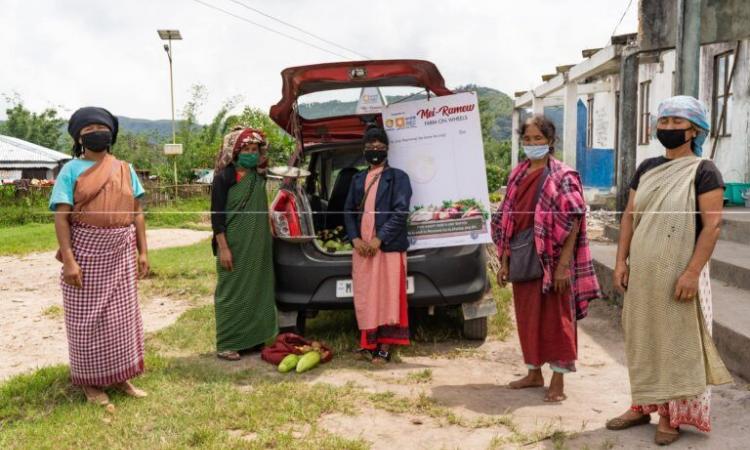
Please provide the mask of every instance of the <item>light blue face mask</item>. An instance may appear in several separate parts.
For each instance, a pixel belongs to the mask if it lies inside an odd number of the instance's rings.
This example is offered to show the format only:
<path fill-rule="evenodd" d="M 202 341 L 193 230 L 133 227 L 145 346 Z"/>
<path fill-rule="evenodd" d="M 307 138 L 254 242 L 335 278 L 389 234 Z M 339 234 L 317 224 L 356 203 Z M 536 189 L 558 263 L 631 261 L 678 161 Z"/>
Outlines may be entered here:
<path fill-rule="evenodd" d="M 523 145 L 522 147 L 525 154 L 530 160 L 539 160 L 544 158 L 548 154 L 550 149 L 548 145 L 535 145 L 531 146 Z"/>

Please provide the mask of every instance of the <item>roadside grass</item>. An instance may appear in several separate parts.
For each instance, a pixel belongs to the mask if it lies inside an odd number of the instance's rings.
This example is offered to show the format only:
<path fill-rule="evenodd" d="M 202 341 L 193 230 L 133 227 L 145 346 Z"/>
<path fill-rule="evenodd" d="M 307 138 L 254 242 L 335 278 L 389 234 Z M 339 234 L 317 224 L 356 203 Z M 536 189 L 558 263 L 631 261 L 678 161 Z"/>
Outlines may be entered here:
<path fill-rule="evenodd" d="M 488 270 L 488 276 L 490 280 L 493 297 L 496 303 L 498 313 L 490 317 L 488 325 L 488 333 L 492 336 L 498 339 L 503 340 L 509 336 L 513 329 L 513 318 L 511 313 L 512 297 L 512 291 L 509 286 L 503 287 L 498 284 L 495 276 L 497 275 Z"/>
<path fill-rule="evenodd" d="M 57 305 L 53 305 L 47 308 L 42 311 L 42 315 L 53 320 L 63 318 L 63 310 L 61 306 Z"/>
<path fill-rule="evenodd" d="M 243 448 L 360 449 L 369 448 L 369 443 L 336 436 L 317 426 L 319 418 L 328 413 L 357 414 L 359 405 L 368 405 L 398 414 L 417 414 L 434 418 L 440 422 L 470 428 L 505 427 L 514 437 L 504 442 L 527 442 L 538 436 L 521 436 L 510 416 L 469 419 L 459 416 L 424 393 L 412 398 L 404 398 L 391 393 L 369 394 L 350 384 L 336 387 L 323 383 L 310 384 L 310 377 L 281 377 L 270 364 L 251 362 L 247 365 L 232 365 L 215 358 L 215 326 L 213 305 L 202 305 L 187 311 L 174 324 L 147 337 L 147 372 L 137 380 L 137 385 L 151 393 L 147 399 L 134 400 L 117 393 L 110 393 L 116 409 L 111 411 L 86 403 L 80 390 L 70 385 L 68 366 L 53 366 L 13 378 L 0 385 L 0 448 L 63 448 L 88 447 L 93 443 L 110 448 Z M 204 241 L 190 246 L 157 250 L 151 253 L 152 275 L 141 283 L 143 295 L 195 299 L 211 295 L 215 282 L 215 261 Z M 337 356 L 327 367 L 370 368 L 370 363 L 356 362 L 350 350 L 357 347 L 359 337 L 353 311 L 328 311 L 309 321 L 307 337 L 323 341 L 335 349 Z M 460 319 L 455 311 L 418 318 L 415 343 L 403 354 L 450 355 L 458 349 L 470 351 L 480 344 L 460 340 Z M 510 318 L 494 318 L 490 327 L 491 337 L 502 338 L 509 332 Z M 406 381 L 416 385 L 432 382 L 432 371 L 424 370 L 408 374 Z M 506 292 L 495 287 L 498 316 L 509 313 L 509 300 Z M 552 440 L 554 433 L 549 432 L 539 437 Z"/>
<path fill-rule="evenodd" d="M 419 384 L 432 382 L 433 377 L 433 373 L 432 369 L 422 369 L 424 370 L 414 372 L 410 372 L 406 377 L 406 381 L 409 383 Z"/>
<path fill-rule="evenodd" d="M 54 224 L 50 223 L 41 224 L 39 223 L 31 223 L 23 225 L 0 227 L 0 256 L 10 256 L 21 255 L 36 252 L 50 251 L 57 248 L 57 241 L 54 229 Z"/>
<path fill-rule="evenodd" d="M 230 372 L 215 364 L 206 364 L 203 358 L 163 358 L 150 351 L 147 360 L 148 372 L 138 380 L 138 385 L 151 392 L 147 399 L 134 400 L 115 393 L 110 394 L 117 407 L 112 411 L 86 403 L 80 391 L 69 384 L 67 367 L 60 366 L 42 369 L 33 374 L 16 377 L 0 387 L 0 448 L 86 448 L 95 443 L 97 447 L 118 448 L 182 448 L 191 447 L 214 448 L 367 448 L 366 443 L 334 436 L 317 427 L 317 421 L 324 414 L 335 412 L 347 414 L 354 414 L 356 394 L 351 386 L 337 387 L 322 384 L 310 385 L 266 377 L 249 370 Z"/>
<path fill-rule="evenodd" d="M 51 212 L 41 209 L 37 211 L 27 211 L 22 214 L 31 214 L 35 218 L 29 218 L 27 223 L 17 225 L 10 222 L 0 222 L 0 256 L 14 256 L 55 250 L 58 246 Z M 198 230 L 210 230 L 209 216 L 210 202 L 209 198 L 198 197 L 175 202 L 172 205 L 148 208 L 146 212 L 147 228 L 182 228 Z M 2 206 L 0 210 L 0 216 L 10 214 L 15 206 Z M 46 216 L 45 220 L 38 220 L 38 216 Z M 33 223 L 42 221 L 47 223 Z"/>
<path fill-rule="evenodd" d="M 166 206 L 148 207 L 145 210 L 147 226 L 155 228 L 187 228 L 203 230 L 210 229 L 210 199 L 207 197 L 195 197 L 178 201 Z"/>
<path fill-rule="evenodd" d="M 215 286 L 215 262 L 208 240 L 192 245 L 155 250 L 149 253 L 151 272 L 148 278 L 141 281 L 140 285 L 142 294 L 147 297 L 164 296 L 189 300 L 194 302 L 212 294 Z"/>

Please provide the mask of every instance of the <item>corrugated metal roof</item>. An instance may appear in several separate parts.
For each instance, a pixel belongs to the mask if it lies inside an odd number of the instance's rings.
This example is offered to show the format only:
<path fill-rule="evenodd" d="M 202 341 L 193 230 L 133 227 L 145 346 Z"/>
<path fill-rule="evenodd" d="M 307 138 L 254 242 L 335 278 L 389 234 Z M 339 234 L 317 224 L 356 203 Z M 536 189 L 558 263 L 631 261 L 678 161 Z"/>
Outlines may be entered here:
<path fill-rule="evenodd" d="M 60 152 L 37 145 L 14 137 L 0 135 L 0 167 L 46 167 L 51 168 L 56 167 L 58 163 L 70 160 L 71 156 Z"/>

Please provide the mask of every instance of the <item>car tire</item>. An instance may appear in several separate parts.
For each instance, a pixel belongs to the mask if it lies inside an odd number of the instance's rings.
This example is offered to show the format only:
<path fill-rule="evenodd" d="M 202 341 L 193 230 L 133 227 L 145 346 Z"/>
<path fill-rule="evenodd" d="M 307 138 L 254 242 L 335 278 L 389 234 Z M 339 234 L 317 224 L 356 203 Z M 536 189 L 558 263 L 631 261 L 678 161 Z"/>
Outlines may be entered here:
<path fill-rule="evenodd" d="M 485 340 L 487 336 L 488 332 L 488 321 L 487 317 L 482 317 L 480 318 L 472 319 L 463 321 L 463 334 L 464 338 L 472 340 Z"/>

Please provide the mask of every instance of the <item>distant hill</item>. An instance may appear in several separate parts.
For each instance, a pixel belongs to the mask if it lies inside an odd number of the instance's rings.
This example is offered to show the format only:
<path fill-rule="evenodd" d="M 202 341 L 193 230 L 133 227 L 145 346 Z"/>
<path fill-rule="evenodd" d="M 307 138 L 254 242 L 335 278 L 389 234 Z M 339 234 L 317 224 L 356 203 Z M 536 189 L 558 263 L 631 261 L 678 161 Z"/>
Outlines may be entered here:
<path fill-rule="evenodd" d="M 492 137 L 498 140 L 510 139 L 511 133 L 512 99 L 504 93 L 495 89 L 470 84 L 452 89 L 456 92 L 466 92 L 473 91 L 477 92 L 483 113 L 495 116 L 493 121 L 495 125 L 492 129 Z M 333 101 L 308 103 L 299 105 L 299 111 L 302 116 L 310 119 L 354 114 L 357 101 L 343 102 L 333 99 Z M 386 100 L 389 104 L 404 99 L 404 96 L 387 96 Z M 413 101 L 427 97 L 423 94 L 412 96 Z"/>
<path fill-rule="evenodd" d="M 141 134 L 154 135 L 160 138 L 167 138 L 171 136 L 172 132 L 172 124 L 171 120 L 153 120 L 133 118 L 118 116 L 120 130 L 123 131 L 135 134 Z M 180 121 L 177 121 L 176 126 L 179 127 Z"/>

